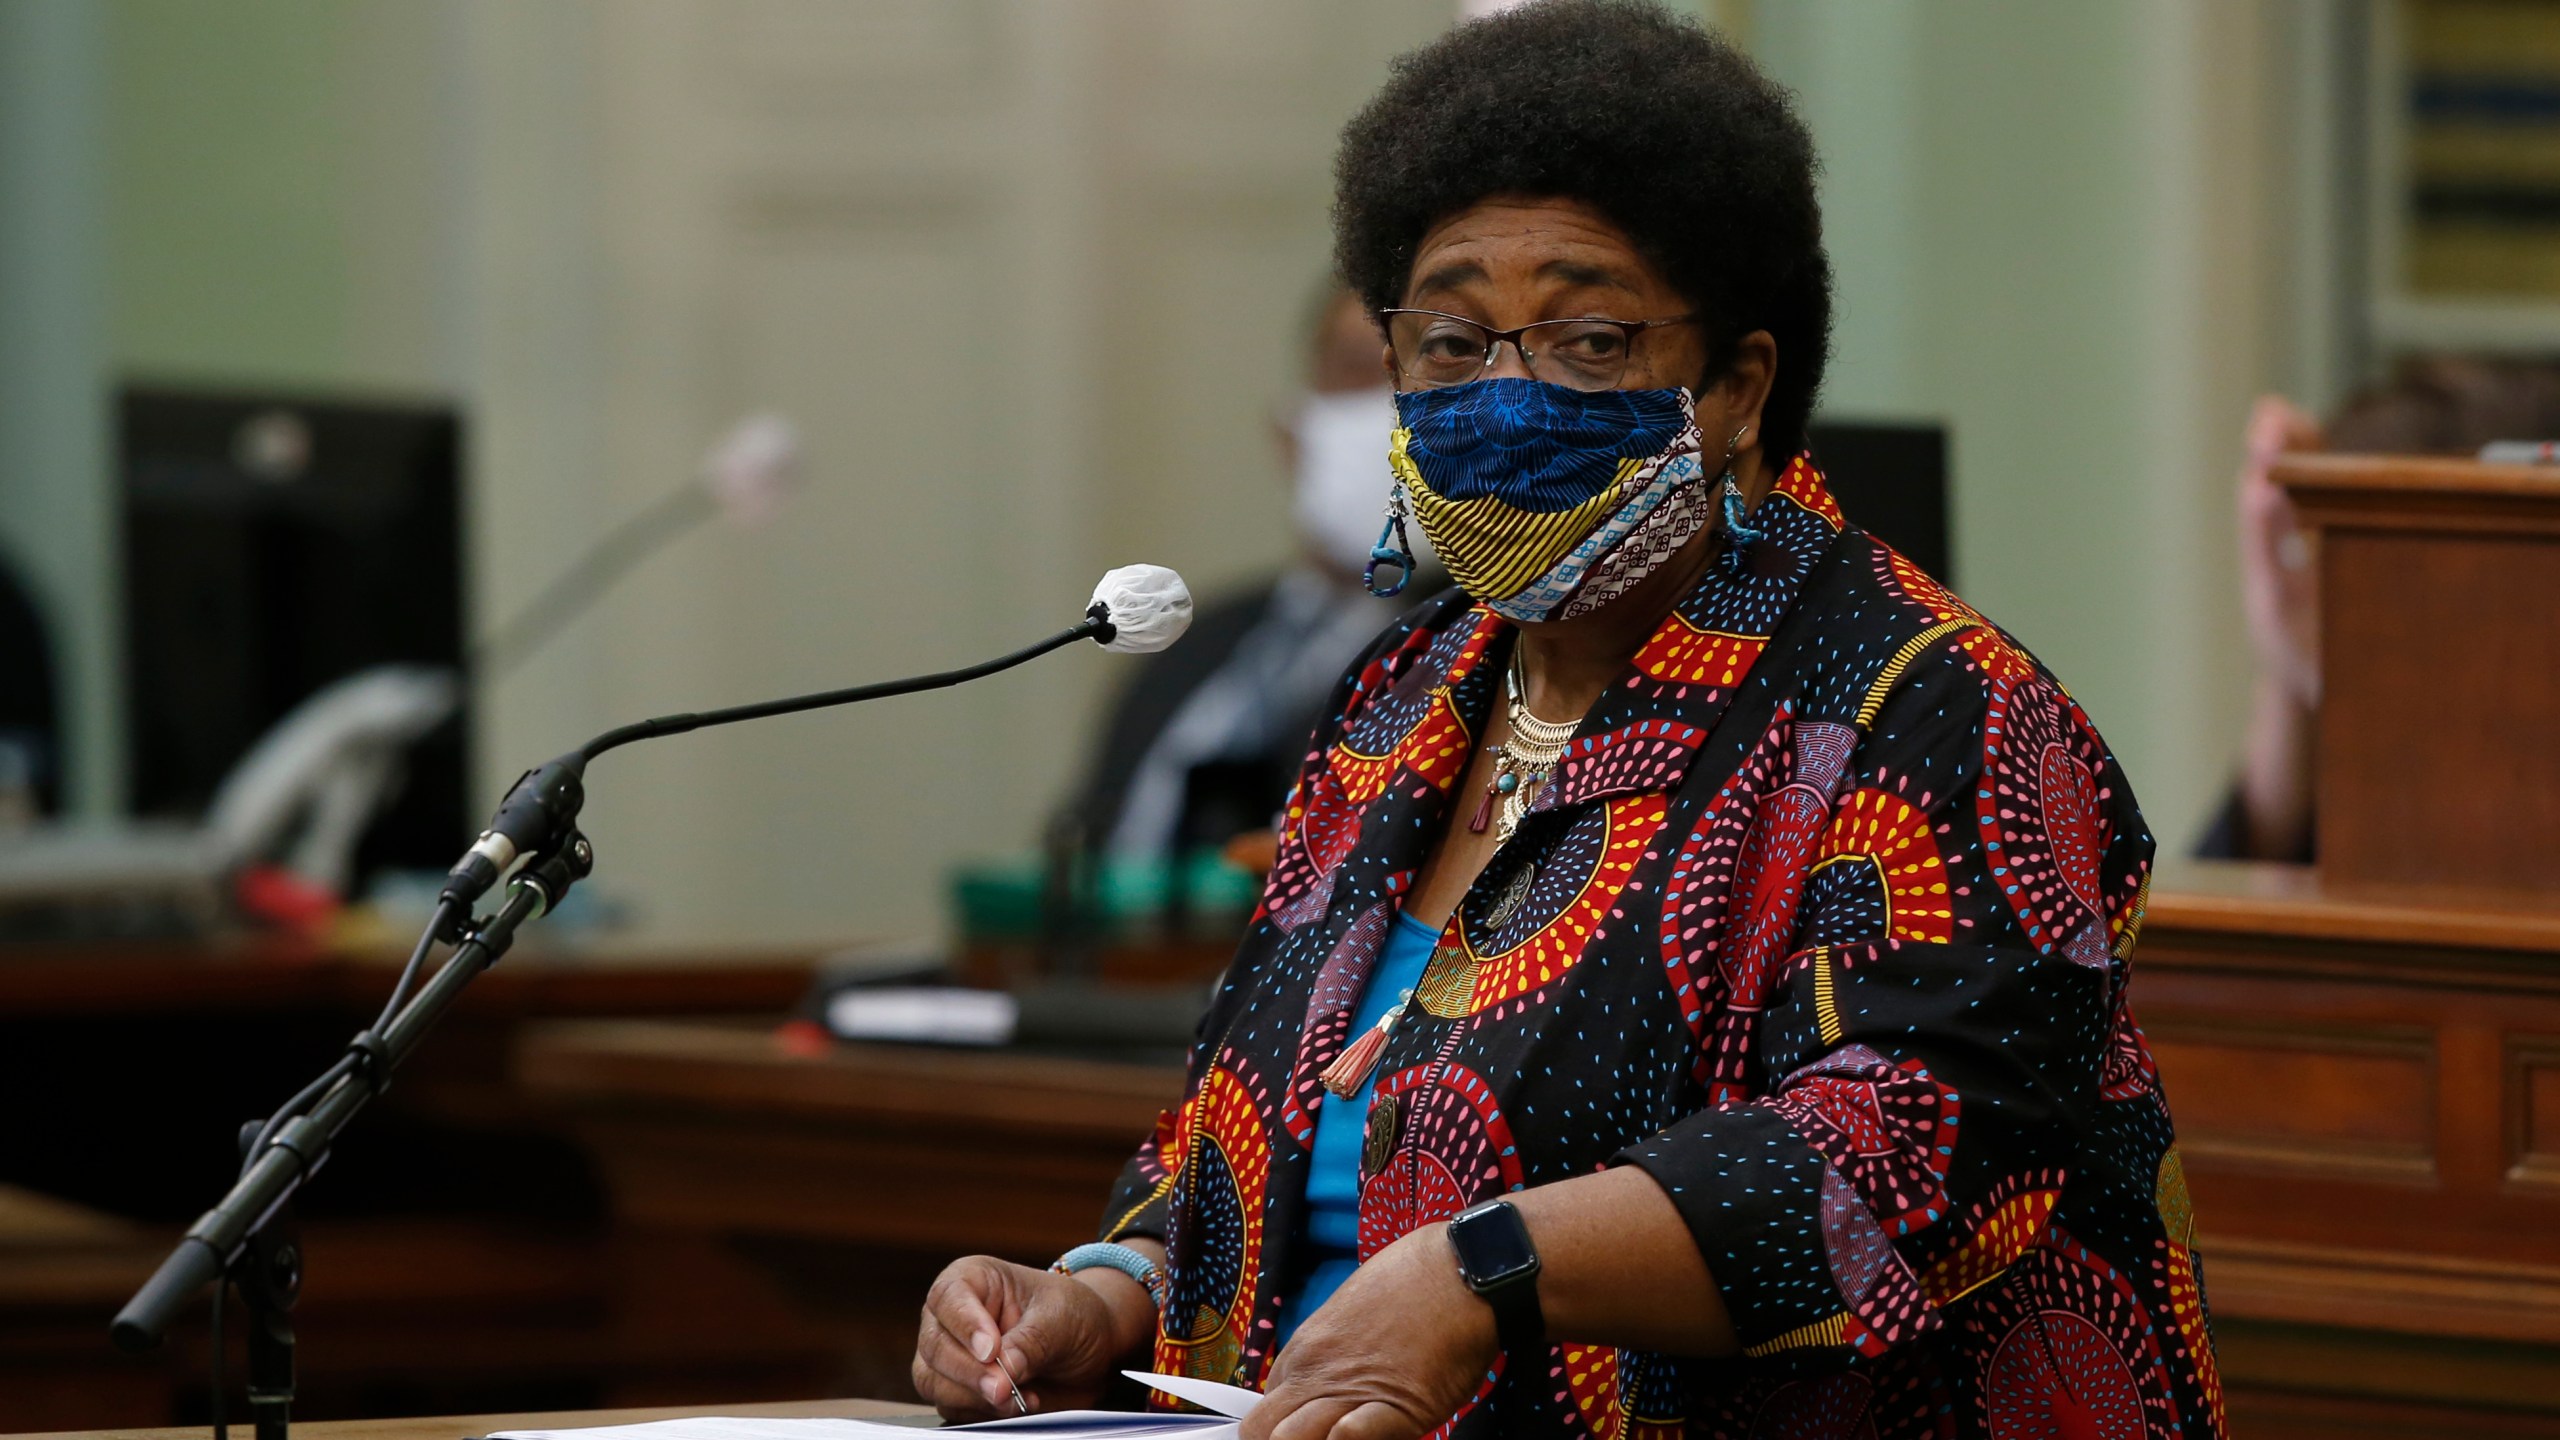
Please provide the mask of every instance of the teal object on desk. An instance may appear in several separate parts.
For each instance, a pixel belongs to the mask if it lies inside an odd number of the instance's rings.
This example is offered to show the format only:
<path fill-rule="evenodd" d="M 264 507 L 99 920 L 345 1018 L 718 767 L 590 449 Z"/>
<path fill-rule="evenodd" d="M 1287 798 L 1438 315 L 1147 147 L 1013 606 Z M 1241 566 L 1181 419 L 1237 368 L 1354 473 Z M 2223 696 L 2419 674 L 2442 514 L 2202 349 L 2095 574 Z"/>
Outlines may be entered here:
<path fill-rule="evenodd" d="M 1217 849 L 1204 847 L 1185 857 L 1178 872 L 1170 861 L 1105 861 L 1098 863 L 1084 895 L 1089 919 L 1106 934 L 1141 929 L 1164 913 L 1179 881 L 1189 912 L 1200 916 L 1234 915 L 1240 922 L 1259 899 L 1260 877 L 1226 862 Z M 953 870 L 949 884 L 960 935 L 975 939 L 1027 939 L 1040 935 L 1046 871 L 1044 861 L 1033 856 L 967 864 Z"/>

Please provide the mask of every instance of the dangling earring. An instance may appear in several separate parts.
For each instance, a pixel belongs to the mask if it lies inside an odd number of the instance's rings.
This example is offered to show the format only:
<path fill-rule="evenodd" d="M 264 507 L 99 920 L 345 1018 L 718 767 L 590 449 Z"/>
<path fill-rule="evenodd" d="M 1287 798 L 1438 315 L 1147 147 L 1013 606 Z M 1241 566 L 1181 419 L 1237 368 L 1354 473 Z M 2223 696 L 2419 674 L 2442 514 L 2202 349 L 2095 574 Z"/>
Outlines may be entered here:
<path fill-rule="evenodd" d="M 1381 533 L 1372 548 L 1364 572 L 1364 586 L 1376 598 L 1391 598 L 1401 593 L 1414 573 L 1416 562 L 1406 531 L 1406 501 L 1403 486 L 1399 479 L 1391 489 Z M 1379 587 L 1378 572 L 1382 565 L 1394 567 L 1398 572 L 1392 584 L 1384 588 Z"/>
<path fill-rule="evenodd" d="M 1748 524 L 1748 512 L 1733 467 L 1733 459 L 1749 429 L 1747 425 L 1737 430 L 1729 442 L 1720 479 L 1722 514 L 1725 528 L 1735 548 L 1758 542 L 1766 536 L 1766 530 Z"/>

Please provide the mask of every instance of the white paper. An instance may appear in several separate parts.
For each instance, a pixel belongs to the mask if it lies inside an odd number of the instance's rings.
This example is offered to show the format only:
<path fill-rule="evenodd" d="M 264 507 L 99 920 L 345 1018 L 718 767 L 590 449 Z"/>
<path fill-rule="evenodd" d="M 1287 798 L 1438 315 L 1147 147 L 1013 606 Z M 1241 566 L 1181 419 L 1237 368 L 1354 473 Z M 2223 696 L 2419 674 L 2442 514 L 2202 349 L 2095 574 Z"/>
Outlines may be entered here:
<path fill-rule="evenodd" d="M 1250 1413 L 1263 1398 L 1260 1392 L 1209 1380 L 1124 1369 L 1123 1375 L 1142 1384 L 1226 1417 L 1240 1419 Z"/>
<path fill-rule="evenodd" d="M 1112 1440 L 1116 1437 L 1181 1437 L 1185 1440 L 1229 1440 L 1237 1434 L 1236 1422 L 1263 1398 L 1257 1392 L 1209 1381 L 1137 1371 L 1122 1372 L 1138 1382 L 1216 1412 L 1208 1415 L 1078 1410 L 1010 1417 L 947 1429 L 998 1433 L 1010 1440 L 1036 1440 L 1040 1437 L 1070 1437 L 1074 1440 Z M 550 1430 L 492 1431 L 486 1440 L 893 1440 L 914 1440 L 921 1427 L 853 1419 L 708 1416 L 620 1425 Z"/>
<path fill-rule="evenodd" d="M 1014 1037 L 1019 1015 L 1018 1000 L 1009 993 L 950 987 L 857 987 L 840 991 L 827 1002 L 826 1025 L 837 1037 L 849 1040 L 922 1042 L 987 1047 L 1006 1045 Z"/>
<path fill-rule="evenodd" d="M 548 1430 L 492 1431 L 487 1440 L 913 1440 L 921 1434 L 945 1433 L 922 1427 L 852 1419 L 705 1416 L 625 1425 Z M 1227 1440 L 1237 1434 L 1236 1421 L 1219 1416 L 1093 1411 L 1061 1411 L 951 1427 L 947 1430 L 999 1433 L 1011 1440 L 1035 1440 L 1039 1437 L 1072 1437 L 1076 1440 L 1109 1440 L 1113 1437 L 1182 1437 L 1186 1440 Z"/>

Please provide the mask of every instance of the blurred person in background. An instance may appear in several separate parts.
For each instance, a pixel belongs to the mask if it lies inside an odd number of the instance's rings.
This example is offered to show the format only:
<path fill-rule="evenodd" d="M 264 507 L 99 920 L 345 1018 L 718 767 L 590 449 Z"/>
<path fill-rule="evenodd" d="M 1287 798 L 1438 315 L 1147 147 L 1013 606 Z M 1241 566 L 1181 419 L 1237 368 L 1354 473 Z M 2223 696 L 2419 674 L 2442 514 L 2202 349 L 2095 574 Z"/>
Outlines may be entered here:
<path fill-rule="evenodd" d="M 1354 295 L 1329 284 L 1310 311 L 1303 391 L 1272 423 L 1291 486 L 1290 509 L 1298 553 L 1280 576 L 1204 604 L 1183 643 L 1152 658 L 1124 689 L 1102 732 L 1075 807 L 1086 839 L 1112 861 L 1145 863 L 1269 828 L 1340 671 L 1397 608 L 1367 593 L 1362 576 L 1378 538 L 1391 479 L 1386 454 L 1396 410 L 1382 361 L 1384 337 Z"/>
<path fill-rule="evenodd" d="M 1244 1440 L 1518 1435 L 2219 1436 L 2224 1432 L 2187 1195 L 2155 1066 L 2123 1000 L 2153 842 L 2122 771 L 2056 679 L 1987 619 L 1844 515 L 1804 446 L 1829 347 L 1831 299 L 1810 136 L 1785 93 L 1725 39 L 1648 3 L 1533 0 L 1407 53 L 1345 132 L 1335 168 L 1339 268 L 1385 329 L 1396 386 L 1396 490 L 1459 586 L 1407 611 L 1346 668 L 1298 776 L 1261 904 L 1197 1033 L 1184 1096 L 1127 1165 L 1096 1238 L 1042 1270 L 980 1255 L 947 1266 L 927 1296 L 911 1376 L 951 1418 L 1089 1403 L 1124 1365 L 1262 1389 Z"/>
<path fill-rule="evenodd" d="M 2238 481 L 2244 606 L 2256 670 L 2239 774 L 2194 850 L 2199 858 L 2239 858 L 2309 863 L 2316 859 L 2313 771 L 2321 689 L 2316 555 L 2270 468 L 2287 451 L 2472 456 L 2491 441 L 2560 439 L 2560 363 L 2426 356 L 2404 363 L 2391 379 L 2351 397 L 2326 426 L 2282 396 L 2261 396 L 2252 409 Z"/>

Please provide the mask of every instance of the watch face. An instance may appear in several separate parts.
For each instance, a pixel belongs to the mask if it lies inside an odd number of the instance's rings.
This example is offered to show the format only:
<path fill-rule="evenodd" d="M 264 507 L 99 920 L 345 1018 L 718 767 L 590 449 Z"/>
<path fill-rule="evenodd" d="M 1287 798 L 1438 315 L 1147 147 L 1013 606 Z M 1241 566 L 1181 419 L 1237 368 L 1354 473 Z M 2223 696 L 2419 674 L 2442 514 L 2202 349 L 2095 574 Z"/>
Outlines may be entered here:
<path fill-rule="evenodd" d="M 1450 1237 L 1469 1285 L 1480 1289 L 1536 1270 L 1538 1259 L 1517 1210 L 1505 1203 L 1495 1202 L 1465 1212 L 1450 1222 Z"/>

